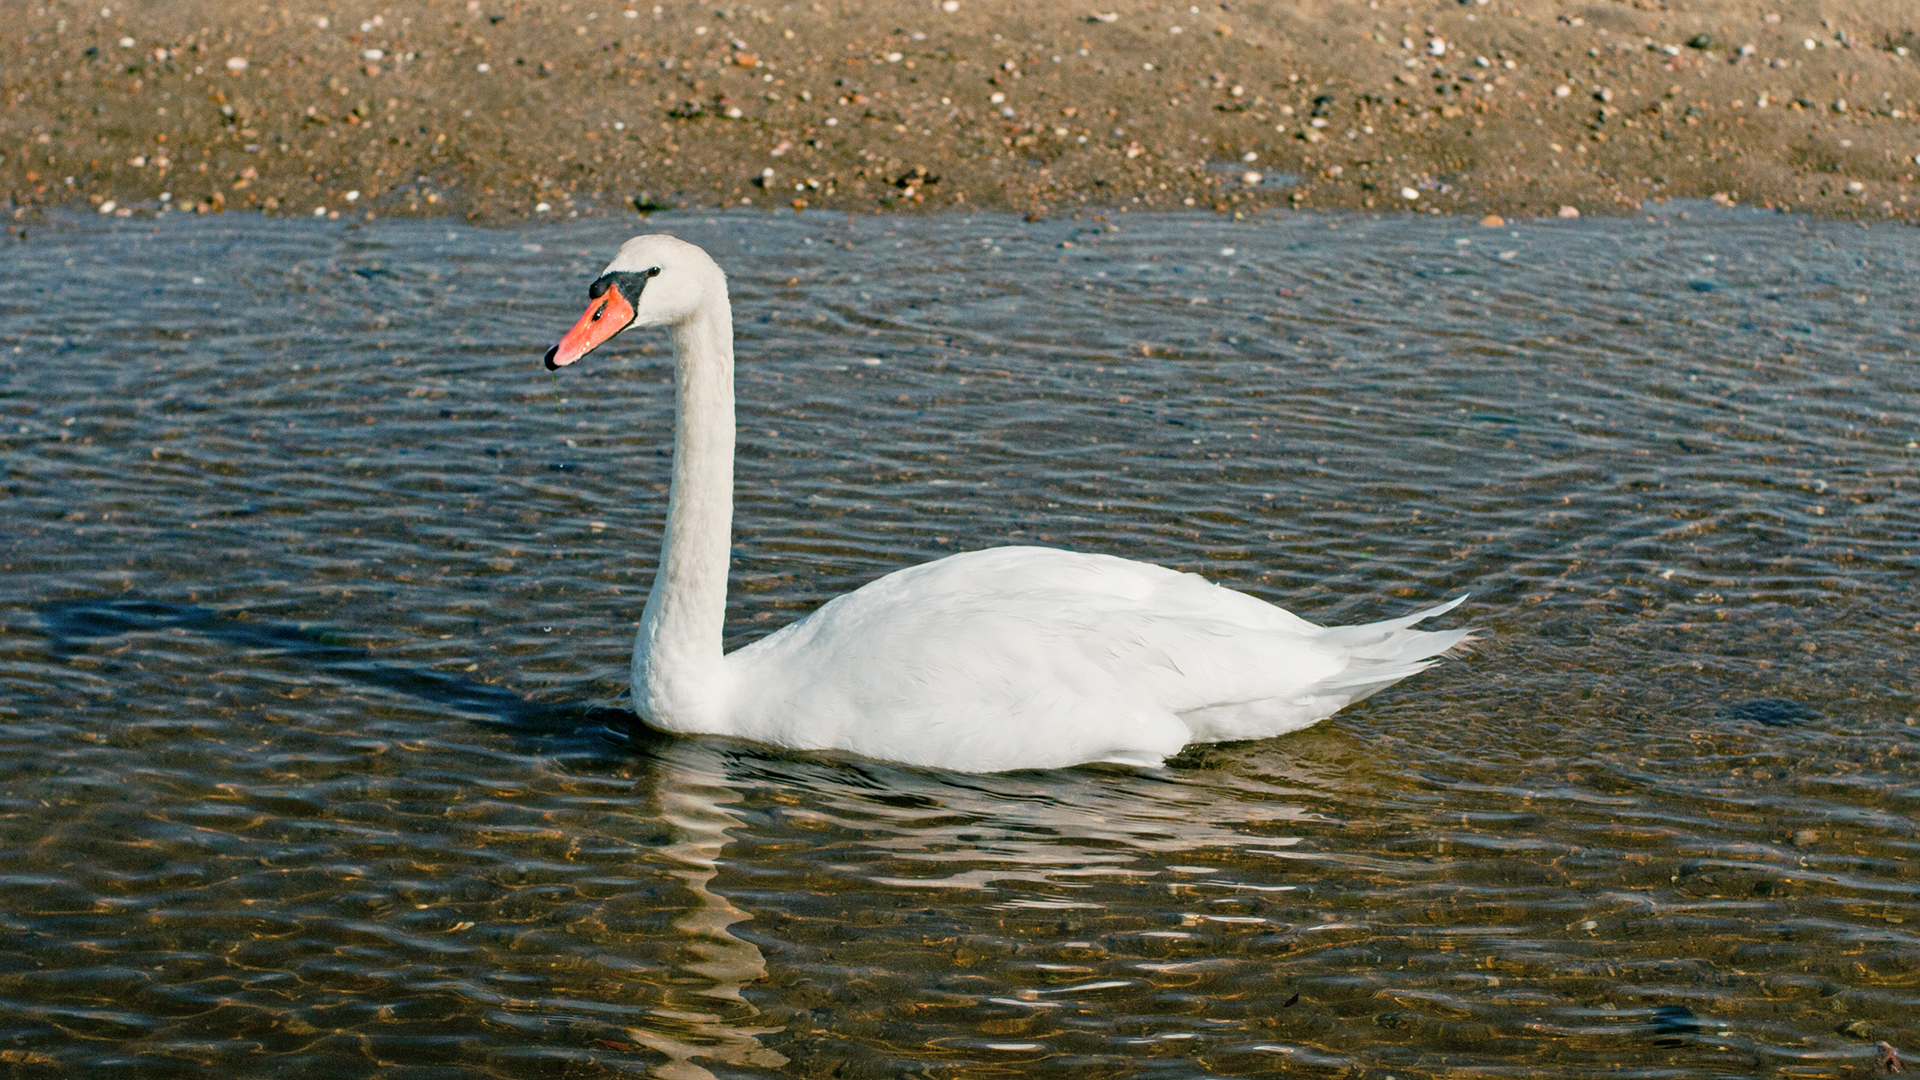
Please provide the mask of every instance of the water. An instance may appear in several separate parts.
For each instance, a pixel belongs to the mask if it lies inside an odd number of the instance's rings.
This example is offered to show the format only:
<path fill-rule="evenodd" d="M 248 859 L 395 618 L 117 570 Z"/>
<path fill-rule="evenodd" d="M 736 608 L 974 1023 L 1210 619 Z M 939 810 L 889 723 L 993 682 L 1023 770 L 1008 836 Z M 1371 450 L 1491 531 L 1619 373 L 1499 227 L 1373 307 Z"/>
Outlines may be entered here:
<path fill-rule="evenodd" d="M 1880 1039 L 1907 1048 L 1920 978 L 1915 691 L 1916 232 L 1692 207 L 1687 217 L 1477 227 L 1455 220 L 1306 216 L 1249 225 L 1175 216 L 1025 223 L 1013 218 L 655 217 L 730 268 L 740 332 L 741 465 L 731 638 L 737 645 L 884 571 L 956 550 L 1008 542 L 1064 544 L 1191 568 L 1325 622 L 1380 618 L 1468 591 L 1479 647 L 1300 735 L 1188 752 L 1169 767 L 967 777 L 703 740 L 608 739 L 662 516 L 671 420 L 665 341 L 631 334 L 554 380 L 538 364 L 625 230 L 597 222 L 500 233 L 419 221 L 342 226 L 241 217 L 59 223 L 9 243 L 0 299 L 5 500 L 0 519 L 0 1059 L 20 1076 L 1189 1076 L 1863 1076 Z"/>

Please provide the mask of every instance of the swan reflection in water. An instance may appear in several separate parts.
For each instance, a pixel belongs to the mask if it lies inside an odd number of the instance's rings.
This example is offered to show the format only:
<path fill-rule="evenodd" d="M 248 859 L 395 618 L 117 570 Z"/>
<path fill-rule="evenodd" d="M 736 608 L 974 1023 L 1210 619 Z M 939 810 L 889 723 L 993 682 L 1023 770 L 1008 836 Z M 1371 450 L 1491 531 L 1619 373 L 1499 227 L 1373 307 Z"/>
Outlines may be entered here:
<path fill-rule="evenodd" d="M 762 1045 L 757 1037 L 780 1029 L 754 1025 L 760 1013 L 742 994 L 743 987 L 766 977 L 766 963 L 758 947 L 732 933 L 731 927 L 752 918 L 710 887 L 731 829 L 743 823 L 729 808 L 741 798 L 739 788 L 727 778 L 723 756 L 713 748 L 681 740 L 656 747 L 652 799 L 660 819 L 674 830 L 674 839 L 659 850 L 668 872 L 691 894 L 693 902 L 671 926 L 686 937 L 684 958 L 676 967 L 684 975 L 666 986 L 663 1001 L 626 1033 L 635 1042 L 667 1056 L 668 1062 L 651 1070 L 664 1080 L 713 1080 L 714 1074 L 694 1061 L 699 1058 L 736 1066 L 779 1067 L 788 1058 Z"/>
<path fill-rule="evenodd" d="M 788 979 L 770 976 L 761 950 L 734 930 L 754 917 L 714 886 L 729 862 L 752 865 L 755 892 L 778 900 L 803 925 L 810 913 L 837 922 L 860 895 L 897 909 L 933 908 L 984 930 L 1017 909 L 1094 909 L 1170 874 L 1184 886 L 1205 883 L 1187 863 L 1291 857 L 1289 825 L 1325 821 L 1302 804 L 1342 782 L 1310 774 L 1291 755 L 1247 747 L 1231 778 L 1206 768 L 1151 774 L 1109 767 L 993 775 L 947 774 L 882 763 L 791 755 L 719 739 L 654 738 L 638 748 L 650 788 L 646 806 L 673 830 L 673 841 L 658 850 L 693 902 L 670 925 L 686 938 L 672 979 L 627 1037 L 670 1058 L 653 1071 L 669 1080 L 712 1076 L 701 1062 L 774 1068 L 788 1060 L 760 1038 L 781 1031 L 742 992 L 765 979 L 763 1001 Z M 981 1003 L 1032 997 L 1053 987 L 1016 985 L 1020 977 L 1008 969 L 981 988 Z M 907 980 L 925 988 L 941 981 L 936 973 L 920 972 Z M 1347 741 L 1331 733 L 1311 737 L 1317 745 Z M 1236 885 L 1260 893 L 1294 886 Z M 794 942 L 796 958 L 820 941 Z"/>

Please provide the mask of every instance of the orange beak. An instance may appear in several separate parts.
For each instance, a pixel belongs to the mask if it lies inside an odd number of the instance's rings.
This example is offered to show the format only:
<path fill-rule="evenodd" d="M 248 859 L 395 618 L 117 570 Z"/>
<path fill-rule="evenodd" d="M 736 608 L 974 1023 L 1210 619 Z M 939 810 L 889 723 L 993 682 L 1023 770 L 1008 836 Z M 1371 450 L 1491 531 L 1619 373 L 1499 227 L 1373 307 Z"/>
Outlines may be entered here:
<path fill-rule="evenodd" d="M 545 356 L 545 365 L 550 371 L 574 363 L 630 325 L 635 317 L 635 307 L 623 296 L 619 284 L 609 283 L 604 293 L 591 301 L 585 312 L 575 324 Z"/>

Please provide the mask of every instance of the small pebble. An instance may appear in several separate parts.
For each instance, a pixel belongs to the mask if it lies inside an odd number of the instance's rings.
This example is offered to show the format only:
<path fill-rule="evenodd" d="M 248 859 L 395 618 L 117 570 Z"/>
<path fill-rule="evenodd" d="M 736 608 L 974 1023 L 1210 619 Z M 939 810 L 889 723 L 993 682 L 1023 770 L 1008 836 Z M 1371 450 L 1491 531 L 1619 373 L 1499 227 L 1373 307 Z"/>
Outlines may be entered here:
<path fill-rule="evenodd" d="M 248 67 L 248 59 L 240 57 L 231 57 L 224 63 L 228 71 L 237 73 L 246 71 Z"/>
<path fill-rule="evenodd" d="M 1562 205 L 1557 212 L 1558 217 L 1564 219 L 1571 219 L 1580 217 L 1580 211 L 1576 208 L 1570 205 Z"/>
<path fill-rule="evenodd" d="M 1489 214 L 1479 221 L 1479 224 L 1484 227 L 1503 227 L 1506 223 L 1505 219 L 1496 214 Z"/>
<path fill-rule="evenodd" d="M 1241 181 L 1245 186 L 1252 187 L 1260 185 L 1263 179 L 1263 175 L 1259 171 L 1249 170 L 1242 174 Z"/>
<path fill-rule="evenodd" d="M 1418 200 L 1421 194 L 1415 189 L 1411 187 L 1402 187 L 1399 192 L 1400 196 L 1404 199 L 1411 201 Z"/>

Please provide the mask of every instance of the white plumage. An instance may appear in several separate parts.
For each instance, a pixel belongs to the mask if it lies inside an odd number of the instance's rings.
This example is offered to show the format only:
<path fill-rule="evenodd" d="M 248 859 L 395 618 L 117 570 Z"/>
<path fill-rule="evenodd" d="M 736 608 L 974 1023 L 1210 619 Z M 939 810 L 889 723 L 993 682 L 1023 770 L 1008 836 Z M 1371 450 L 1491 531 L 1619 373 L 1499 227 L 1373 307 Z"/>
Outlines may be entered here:
<path fill-rule="evenodd" d="M 959 554 L 886 575 L 749 646 L 721 656 L 731 510 L 733 422 L 731 322 L 723 275 L 702 250 L 668 236 L 629 240 L 608 268 L 612 289 L 633 311 L 630 321 L 610 326 L 600 296 L 549 358 L 550 366 L 568 364 L 630 324 L 671 326 L 676 340 L 678 407 L 674 477 L 659 569 L 634 654 L 634 705 L 648 723 L 668 731 L 728 735 L 801 750 L 837 750 L 918 765 L 978 772 L 1067 766 L 1095 760 L 1154 766 L 1189 743 L 1263 738 L 1297 730 L 1432 664 L 1469 631 L 1420 632 L 1411 624 L 1454 608 L 1460 599 L 1392 621 L 1329 629 L 1195 575 L 1115 557 L 1036 547 L 1005 547 Z"/>
<path fill-rule="evenodd" d="M 1005 547 L 965 553 L 895 572 L 831 601 L 808 617 L 726 657 L 735 735 L 805 749 L 842 749 L 872 757 L 977 771 L 1065 766 L 1093 760 L 1156 765 L 1188 743 L 1261 738 L 1300 729 L 1432 662 L 1431 655 L 1461 639 L 1463 631 L 1431 635 L 1392 624 L 1328 629 L 1194 575 L 1116 557 L 1036 547 Z"/>

